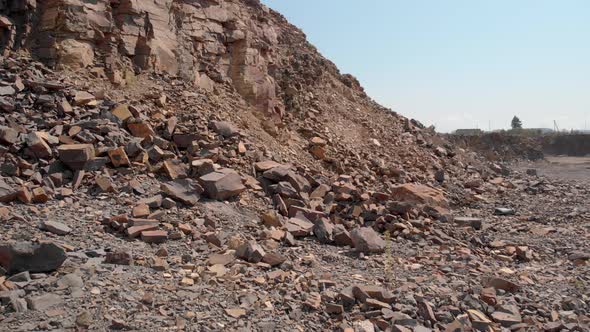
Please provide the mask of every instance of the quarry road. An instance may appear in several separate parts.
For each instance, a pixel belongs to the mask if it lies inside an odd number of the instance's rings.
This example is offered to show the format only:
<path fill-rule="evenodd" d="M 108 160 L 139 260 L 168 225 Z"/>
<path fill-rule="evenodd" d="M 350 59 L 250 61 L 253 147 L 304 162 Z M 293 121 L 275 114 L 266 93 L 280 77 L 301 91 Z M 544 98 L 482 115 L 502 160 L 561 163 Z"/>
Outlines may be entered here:
<path fill-rule="evenodd" d="M 515 168 L 523 170 L 531 168 L 536 169 L 539 175 L 543 175 L 551 178 L 569 181 L 578 181 L 590 184 L 590 157 L 551 156 L 546 156 L 544 160 L 533 162 L 522 162 L 517 164 Z"/>

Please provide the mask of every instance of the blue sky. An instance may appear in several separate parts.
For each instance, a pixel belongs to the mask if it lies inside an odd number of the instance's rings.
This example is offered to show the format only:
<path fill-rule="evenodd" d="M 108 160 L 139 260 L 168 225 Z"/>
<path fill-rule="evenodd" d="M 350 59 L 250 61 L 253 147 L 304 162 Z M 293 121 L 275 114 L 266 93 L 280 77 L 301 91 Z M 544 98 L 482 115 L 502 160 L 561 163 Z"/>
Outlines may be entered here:
<path fill-rule="evenodd" d="M 337 64 L 343 73 L 351 73 L 359 79 L 369 95 L 382 104 L 402 114 L 436 126 L 439 131 L 449 131 L 459 128 L 488 128 L 491 120 L 491 129 L 508 128 L 513 115 L 519 116 L 526 127 L 553 127 L 553 119 L 562 128 L 590 129 L 590 0 L 374 0 L 261 0 L 265 4 L 281 13 L 291 22 L 303 30 L 322 54 Z"/>

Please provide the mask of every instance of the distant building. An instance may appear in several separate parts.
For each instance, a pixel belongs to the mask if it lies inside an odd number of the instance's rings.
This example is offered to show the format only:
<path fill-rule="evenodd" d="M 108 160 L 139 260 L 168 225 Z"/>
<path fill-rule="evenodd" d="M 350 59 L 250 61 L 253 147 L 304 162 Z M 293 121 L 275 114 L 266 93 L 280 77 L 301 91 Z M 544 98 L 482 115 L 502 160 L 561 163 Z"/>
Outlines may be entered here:
<path fill-rule="evenodd" d="M 483 134 L 483 131 L 480 129 L 457 129 L 454 133 L 455 135 L 470 136 L 478 136 Z"/>

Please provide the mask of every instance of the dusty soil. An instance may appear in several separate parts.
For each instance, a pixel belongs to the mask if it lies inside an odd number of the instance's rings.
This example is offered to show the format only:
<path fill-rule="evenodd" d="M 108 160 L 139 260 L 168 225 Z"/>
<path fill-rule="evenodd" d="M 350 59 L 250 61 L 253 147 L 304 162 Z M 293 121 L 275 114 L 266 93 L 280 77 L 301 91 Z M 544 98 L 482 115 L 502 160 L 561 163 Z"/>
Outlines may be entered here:
<path fill-rule="evenodd" d="M 529 161 L 521 162 L 516 165 L 517 169 L 525 170 L 531 168 L 536 169 L 539 174 L 547 176 L 551 178 L 588 183 L 590 183 L 590 157 L 551 156 L 546 156 L 545 160 L 541 160 L 533 162 Z"/>

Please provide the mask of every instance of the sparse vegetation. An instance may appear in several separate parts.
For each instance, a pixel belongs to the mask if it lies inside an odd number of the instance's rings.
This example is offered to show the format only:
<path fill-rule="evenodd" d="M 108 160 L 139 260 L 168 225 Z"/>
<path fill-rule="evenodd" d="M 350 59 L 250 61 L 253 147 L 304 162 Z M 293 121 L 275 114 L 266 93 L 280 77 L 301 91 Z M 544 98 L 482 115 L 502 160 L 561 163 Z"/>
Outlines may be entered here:
<path fill-rule="evenodd" d="M 512 129 L 522 129 L 523 127 L 522 121 L 516 116 L 514 116 L 511 122 L 511 125 Z"/>
<path fill-rule="evenodd" d="M 385 247 L 384 258 L 384 271 L 386 286 L 387 288 L 391 289 L 395 288 L 395 280 L 396 282 L 395 274 L 393 254 L 393 247 L 390 230 L 384 232 Z"/>

